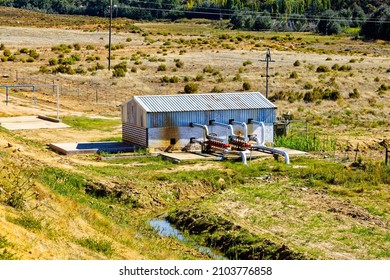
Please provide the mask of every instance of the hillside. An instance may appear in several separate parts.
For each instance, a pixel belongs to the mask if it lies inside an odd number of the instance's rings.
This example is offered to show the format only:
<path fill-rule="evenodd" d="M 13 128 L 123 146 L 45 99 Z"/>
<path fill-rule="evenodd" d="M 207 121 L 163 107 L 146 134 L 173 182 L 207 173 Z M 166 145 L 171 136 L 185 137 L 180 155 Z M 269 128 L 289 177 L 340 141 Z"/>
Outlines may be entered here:
<path fill-rule="evenodd" d="M 208 255 L 197 250 L 193 243 L 215 248 L 216 252 L 230 258 L 252 259 L 267 258 L 318 259 L 389 259 L 389 213 L 390 169 L 383 164 L 384 150 L 377 142 L 390 137 L 390 68 L 390 45 L 385 41 L 365 42 L 346 36 L 320 36 L 310 33 L 286 33 L 233 31 L 212 21 L 188 20 L 177 23 L 136 22 L 125 19 L 114 20 L 112 71 L 107 70 L 107 20 L 90 17 L 49 15 L 0 7 L 0 81 L 1 85 L 59 83 L 61 87 L 61 119 L 72 127 L 60 130 L 31 130 L 9 131 L 0 127 L 0 259 L 210 259 Z M 114 140 L 121 140 L 119 104 L 134 95 L 182 93 L 188 82 L 197 84 L 200 92 L 224 92 L 243 91 L 243 82 L 249 82 L 252 91 L 265 92 L 265 64 L 261 62 L 268 47 L 275 62 L 270 67 L 270 96 L 278 107 L 278 116 L 290 111 L 295 120 L 309 121 L 309 136 L 332 146 L 310 153 L 308 158 L 293 158 L 290 167 L 272 158 L 254 160 L 247 166 L 235 161 L 172 163 L 141 151 L 110 159 L 105 155 L 61 156 L 46 148 L 48 143 Z M 10 90 L 10 104 L 0 103 L 0 117 L 43 114 L 56 116 L 56 104 L 52 88 L 38 88 L 34 93 L 27 89 Z M 160 236 L 148 223 L 156 217 L 165 218 L 182 230 L 192 242 L 182 243 L 175 238 Z M 113 77 L 116 64 L 127 70 L 122 77 Z M 300 134 L 306 130 L 297 123 L 292 125 L 291 134 Z M 335 101 L 320 94 L 322 89 L 334 92 Z M 19 22 L 12 25 L 16 13 Z"/>

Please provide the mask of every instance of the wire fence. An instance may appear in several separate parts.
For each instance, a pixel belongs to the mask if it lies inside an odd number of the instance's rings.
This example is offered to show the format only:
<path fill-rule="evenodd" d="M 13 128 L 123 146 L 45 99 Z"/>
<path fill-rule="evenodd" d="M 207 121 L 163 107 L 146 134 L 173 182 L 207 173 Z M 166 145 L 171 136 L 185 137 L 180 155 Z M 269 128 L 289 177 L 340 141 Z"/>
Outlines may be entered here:
<path fill-rule="evenodd" d="M 79 81 L 60 75 L 47 76 L 37 73 L 29 73 L 24 71 L 1 68 L 0 71 L 0 86 L 27 85 L 33 85 L 35 91 L 48 96 L 52 95 L 56 96 L 56 90 L 54 86 L 50 88 L 50 85 L 59 85 L 59 89 L 61 98 L 77 101 L 82 104 L 86 102 L 102 106 L 115 107 L 128 100 L 132 96 L 129 94 L 118 93 L 117 88 L 108 84 L 112 81 L 103 81 L 97 82 L 96 79 L 86 79 Z M 32 88 L 14 89 L 14 87 L 11 91 L 23 91 L 28 92 L 33 90 Z"/>

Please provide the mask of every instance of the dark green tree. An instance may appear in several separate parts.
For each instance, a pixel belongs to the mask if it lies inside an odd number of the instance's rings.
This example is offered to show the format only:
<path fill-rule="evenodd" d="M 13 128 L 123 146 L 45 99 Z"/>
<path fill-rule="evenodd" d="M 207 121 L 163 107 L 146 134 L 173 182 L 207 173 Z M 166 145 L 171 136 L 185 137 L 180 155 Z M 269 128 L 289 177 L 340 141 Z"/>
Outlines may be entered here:
<path fill-rule="evenodd" d="M 377 10 L 364 22 L 362 26 L 361 33 L 365 38 L 370 39 L 377 39 L 390 40 L 390 5 L 383 5 Z"/>
<path fill-rule="evenodd" d="M 332 10 L 327 10 L 320 14 L 320 19 L 317 25 L 317 29 L 319 33 L 326 35 L 339 34 L 342 30 L 339 22 L 340 18 L 337 14 L 337 13 Z"/>
<path fill-rule="evenodd" d="M 272 28 L 272 20 L 271 16 L 269 12 L 264 12 L 263 14 L 256 16 L 253 26 L 253 30 L 258 30 L 256 31 L 263 30 L 268 30 Z"/>

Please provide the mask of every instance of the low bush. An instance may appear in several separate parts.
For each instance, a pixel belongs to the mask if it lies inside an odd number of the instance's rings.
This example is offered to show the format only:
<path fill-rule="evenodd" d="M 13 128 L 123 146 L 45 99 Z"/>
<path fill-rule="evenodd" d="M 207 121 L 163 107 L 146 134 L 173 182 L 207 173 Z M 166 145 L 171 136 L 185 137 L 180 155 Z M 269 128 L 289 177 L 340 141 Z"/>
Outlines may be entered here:
<path fill-rule="evenodd" d="M 330 71 L 328 67 L 323 65 L 321 65 L 317 67 L 316 72 L 321 73 L 325 72 L 329 72 Z"/>
<path fill-rule="evenodd" d="M 157 69 L 157 71 L 166 71 L 167 69 L 166 65 L 164 64 L 160 64 Z"/>
<path fill-rule="evenodd" d="M 194 93 L 198 92 L 199 88 L 199 85 L 195 83 L 189 83 L 187 84 L 186 84 L 184 88 L 184 92 L 190 94 L 190 93 Z"/>
<path fill-rule="evenodd" d="M 50 58 L 49 61 L 48 60 L 50 66 L 54 66 L 58 64 L 58 60 L 55 58 Z"/>
<path fill-rule="evenodd" d="M 303 98 L 304 101 L 307 102 L 314 102 L 320 100 L 330 100 L 335 101 L 339 99 L 341 99 L 341 95 L 339 91 L 332 89 L 328 89 L 328 88 L 324 90 L 321 88 L 317 87 L 312 90 L 313 91 L 306 92 Z"/>
<path fill-rule="evenodd" d="M 251 83 L 248 81 L 247 81 L 243 83 L 242 88 L 244 91 L 247 91 L 251 89 L 252 87 Z"/>
<path fill-rule="evenodd" d="M 296 67 L 300 66 L 301 64 L 302 63 L 298 60 L 296 60 L 293 65 Z"/>
<path fill-rule="evenodd" d="M 308 89 L 308 90 L 313 88 L 313 85 L 311 83 L 307 82 L 306 84 L 305 82 L 304 89 Z"/>
<path fill-rule="evenodd" d="M 293 79 L 297 79 L 298 77 L 298 73 L 295 71 L 294 71 L 290 74 L 289 78 Z"/>
<path fill-rule="evenodd" d="M 12 55 L 11 51 L 7 49 L 4 49 L 3 51 L 3 55 L 6 57 L 8 57 Z"/>
<path fill-rule="evenodd" d="M 358 89 L 354 88 L 352 92 L 349 93 L 349 98 L 351 98 L 355 99 L 360 98 L 360 93 Z"/>
<path fill-rule="evenodd" d="M 244 68 L 245 66 L 253 64 L 252 63 L 252 61 L 248 60 L 244 61 L 243 64 Z"/>
<path fill-rule="evenodd" d="M 125 77 L 128 70 L 127 66 L 127 62 L 122 62 L 114 66 L 113 77 Z"/>

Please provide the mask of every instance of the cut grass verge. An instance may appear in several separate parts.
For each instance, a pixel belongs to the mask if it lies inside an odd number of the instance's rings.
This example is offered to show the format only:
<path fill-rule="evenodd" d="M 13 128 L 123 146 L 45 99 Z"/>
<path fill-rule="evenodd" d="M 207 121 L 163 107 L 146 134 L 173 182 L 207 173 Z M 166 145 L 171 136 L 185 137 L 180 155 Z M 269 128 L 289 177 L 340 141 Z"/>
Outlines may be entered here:
<path fill-rule="evenodd" d="M 117 119 L 92 118 L 84 116 L 64 116 L 62 119 L 63 122 L 68 125 L 76 129 L 83 130 L 91 130 L 110 131 L 114 130 L 116 128 L 121 125 L 121 120 Z"/>

